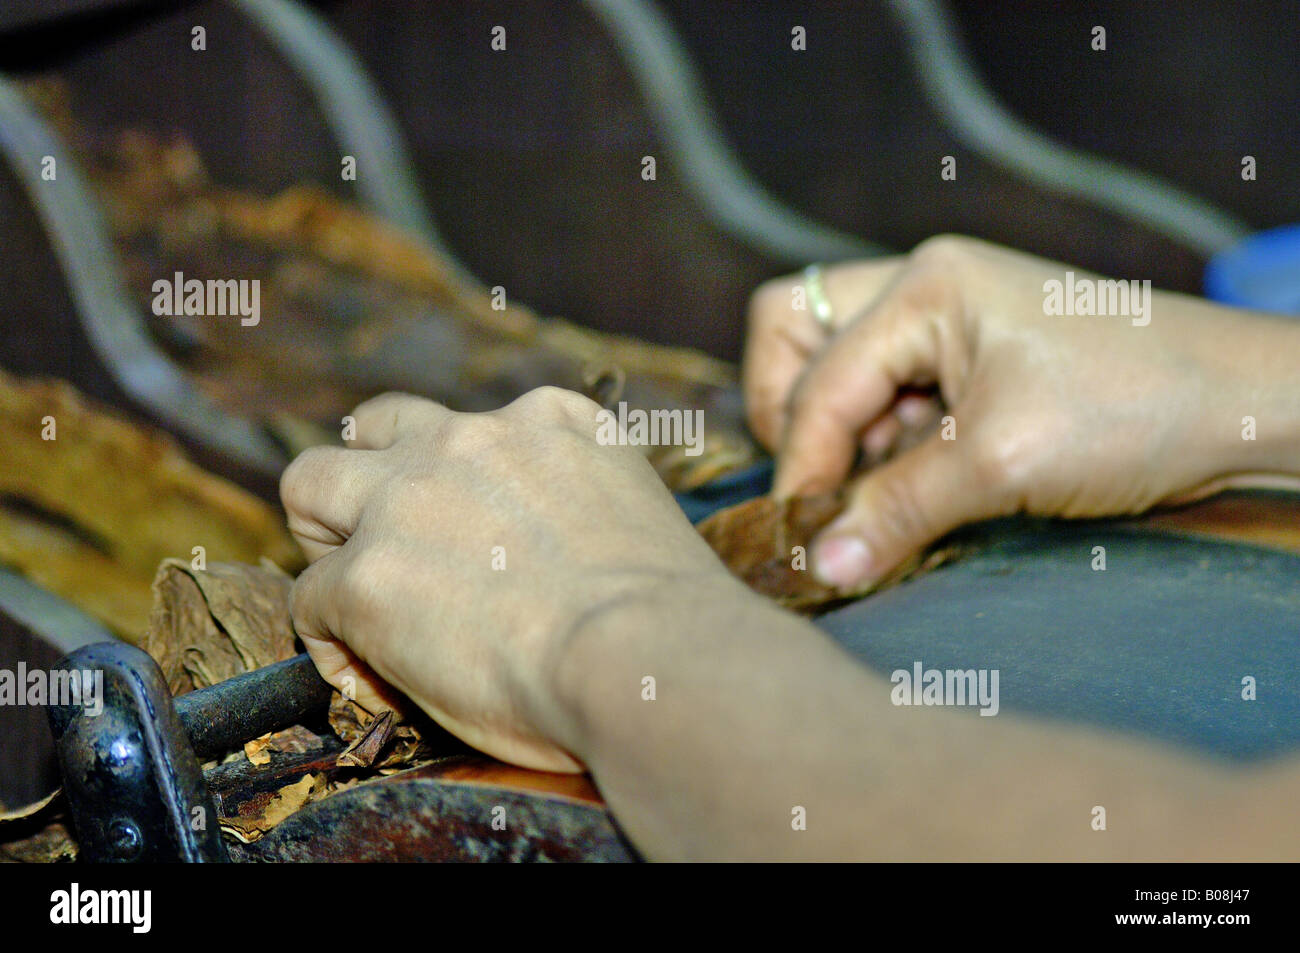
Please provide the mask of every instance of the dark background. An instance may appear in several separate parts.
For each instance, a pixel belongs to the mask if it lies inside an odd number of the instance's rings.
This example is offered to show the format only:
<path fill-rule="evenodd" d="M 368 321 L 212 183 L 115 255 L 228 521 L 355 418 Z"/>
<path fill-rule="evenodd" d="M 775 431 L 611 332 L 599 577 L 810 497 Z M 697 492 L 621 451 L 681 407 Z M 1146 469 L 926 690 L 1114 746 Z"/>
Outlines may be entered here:
<path fill-rule="evenodd" d="M 482 280 L 547 313 L 734 358 L 739 353 L 745 298 L 756 282 L 788 269 L 720 234 L 683 188 L 610 39 L 579 3 L 568 0 L 331 0 L 314 4 L 356 49 L 397 113 L 416 161 L 425 197 L 448 243 Z M 924 102 L 893 15 L 882 2 L 727 2 L 723 0 L 661 0 L 693 55 L 721 124 L 748 168 L 766 187 L 814 218 L 901 250 L 938 231 L 965 232 L 1119 276 L 1152 279 L 1157 286 L 1197 291 L 1204 262 L 1196 254 L 1111 215 L 1045 194 L 961 150 Z M 986 81 L 1012 112 L 1056 138 L 1161 176 L 1262 228 L 1300 221 L 1299 3 L 1193 0 L 1095 3 L 955 0 L 963 37 Z M 32 25 L 35 16 L 65 5 L 58 0 L 10 0 L 0 19 L 0 69 L 12 75 L 58 66 L 74 79 L 85 113 L 110 122 L 183 129 L 197 141 L 218 181 L 271 192 L 308 178 L 341 191 L 337 149 L 303 85 L 225 3 L 71 2 L 81 13 Z M 10 215 L 0 269 L 33 272 L 32 238 L 13 234 L 19 215 Z M 198 23 L 208 30 L 208 52 L 191 52 L 188 29 Z M 958 158 L 958 181 L 941 182 L 938 163 L 945 153 Z M 1239 162 L 1246 153 L 1258 158 L 1259 181 L 1242 182 Z M 790 51 L 790 27 L 797 23 L 808 30 L 807 52 Z M 658 182 L 641 181 L 640 157 L 658 156 Z M 490 28 L 507 27 L 507 52 L 489 50 Z M 1107 52 L 1089 49 L 1094 24 L 1107 27 Z M 13 180 L 0 172 L 0 190 L 12 190 Z"/>

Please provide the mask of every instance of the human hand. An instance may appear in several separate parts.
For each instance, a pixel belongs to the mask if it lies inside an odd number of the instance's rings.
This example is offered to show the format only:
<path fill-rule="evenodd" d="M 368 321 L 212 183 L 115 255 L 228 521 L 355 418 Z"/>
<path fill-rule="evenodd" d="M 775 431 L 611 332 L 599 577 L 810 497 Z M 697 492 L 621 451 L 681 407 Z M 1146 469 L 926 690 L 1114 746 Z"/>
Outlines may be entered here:
<path fill-rule="evenodd" d="M 371 711 L 394 706 L 393 685 L 444 727 L 479 750 L 528 768 L 578 771 L 580 761 L 559 745 L 554 687 L 570 645 L 599 607 L 665 587 L 739 588 L 693 528 L 637 448 L 597 444 L 597 404 L 573 392 L 541 387 L 493 413 L 457 414 L 432 401 L 396 394 L 376 398 L 355 409 L 356 434 L 350 448 L 313 448 L 297 458 L 282 476 L 281 493 L 291 529 L 312 562 L 292 588 L 292 613 L 296 629 L 324 677 L 337 687 L 354 685 L 356 701 Z"/>
<path fill-rule="evenodd" d="M 915 445 L 867 472 L 854 486 L 847 511 L 823 531 L 813 553 L 813 568 L 825 582 L 848 589 L 879 578 L 913 552 L 963 523 L 1018 512 L 1069 517 L 1138 513 L 1155 504 L 1202 494 L 1253 462 L 1241 454 L 1241 420 L 1264 400 L 1231 357 L 1258 336 L 1254 325 L 1272 323 L 1174 294 L 1156 292 L 1142 321 L 1125 316 L 1066 316 L 1045 313 L 1045 282 L 1064 279 L 1067 267 L 971 239 L 945 236 L 927 241 L 905 257 L 826 269 L 825 291 L 840 322 L 828 333 L 807 310 L 792 307 L 800 276 L 768 283 L 754 295 L 743 379 L 752 430 L 780 455 L 774 492 L 782 496 L 830 490 L 847 478 L 860 448 L 872 463 L 909 440 Z M 1074 268 L 1077 278 L 1096 278 Z"/>

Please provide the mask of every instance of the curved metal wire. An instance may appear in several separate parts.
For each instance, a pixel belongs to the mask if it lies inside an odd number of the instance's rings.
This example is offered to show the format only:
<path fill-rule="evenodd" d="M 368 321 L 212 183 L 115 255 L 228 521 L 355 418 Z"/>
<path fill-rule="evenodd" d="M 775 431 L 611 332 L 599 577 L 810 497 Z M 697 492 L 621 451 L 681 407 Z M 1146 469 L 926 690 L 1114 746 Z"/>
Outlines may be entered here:
<path fill-rule="evenodd" d="M 778 200 L 753 179 L 733 153 L 707 105 L 702 85 L 689 57 L 665 16 L 653 4 L 636 0 L 585 0 L 587 8 L 605 25 L 644 96 L 674 161 L 674 169 L 718 226 L 746 244 L 784 262 L 799 264 L 884 255 L 887 249 L 815 221 Z"/>
<path fill-rule="evenodd" d="M 909 49 L 929 99 L 962 144 L 991 161 L 1052 192 L 1077 198 L 1139 223 L 1207 257 L 1239 242 L 1253 231 L 1247 225 L 1208 202 L 1191 195 L 1153 175 L 1132 170 L 1116 162 L 1084 153 L 1036 132 L 1006 110 L 980 80 L 962 48 L 946 8 L 933 0 L 888 0 L 904 28 Z"/>
<path fill-rule="evenodd" d="M 355 183 L 363 204 L 374 213 L 422 240 L 465 278 L 469 275 L 445 244 L 425 204 L 400 125 L 358 57 L 321 16 L 292 0 L 229 0 L 235 8 L 251 21 L 285 58 L 312 92 L 335 141 L 356 159 L 359 172 Z"/>
<path fill-rule="evenodd" d="M 134 402 L 149 409 L 181 434 L 227 455 L 258 472 L 277 474 L 285 462 L 282 453 L 253 423 L 225 412 L 202 395 L 153 343 L 141 315 L 125 287 L 122 270 L 104 221 L 85 181 L 65 147 L 30 106 L 14 84 L 0 76 L 0 149 L 19 179 L 39 217 L 62 270 L 80 324 L 95 352 L 118 386 Z M 44 156 L 57 158 L 57 181 L 44 181 L 40 175 Z"/>

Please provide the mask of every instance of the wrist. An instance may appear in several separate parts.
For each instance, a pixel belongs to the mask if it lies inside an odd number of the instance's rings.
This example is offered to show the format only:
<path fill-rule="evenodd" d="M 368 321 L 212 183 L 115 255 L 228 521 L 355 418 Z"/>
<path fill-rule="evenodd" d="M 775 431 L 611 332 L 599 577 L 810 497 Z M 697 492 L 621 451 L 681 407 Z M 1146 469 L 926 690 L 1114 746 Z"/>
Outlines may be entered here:
<path fill-rule="evenodd" d="M 534 708 L 535 719 L 546 735 L 590 767 L 603 737 L 615 730 L 631 729 L 628 707 L 654 697 L 658 677 L 675 664 L 670 656 L 681 654 L 684 644 L 703 649 L 711 636 L 718 632 L 717 619 L 735 615 L 731 608 L 753 602 L 769 608 L 719 565 L 717 570 L 701 574 L 649 573 L 609 584 L 607 595 L 580 615 L 557 644 L 540 682 L 543 691 Z"/>
<path fill-rule="evenodd" d="M 1297 383 L 1296 364 L 1300 354 L 1300 321 L 1218 306 L 1205 301 L 1177 295 L 1178 307 L 1188 320 L 1182 338 L 1183 354 L 1198 370 L 1202 385 L 1188 409 L 1192 415 L 1188 425 L 1194 455 L 1201 458 L 1205 479 L 1248 473 L 1300 474 L 1300 387 Z"/>
<path fill-rule="evenodd" d="M 1296 369 L 1300 353 L 1300 321 L 1249 315 L 1236 326 L 1236 340 L 1226 350 L 1230 351 L 1233 404 L 1228 422 L 1232 432 L 1224 454 L 1227 472 L 1243 472 L 1300 474 L 1300 380 Z"/>

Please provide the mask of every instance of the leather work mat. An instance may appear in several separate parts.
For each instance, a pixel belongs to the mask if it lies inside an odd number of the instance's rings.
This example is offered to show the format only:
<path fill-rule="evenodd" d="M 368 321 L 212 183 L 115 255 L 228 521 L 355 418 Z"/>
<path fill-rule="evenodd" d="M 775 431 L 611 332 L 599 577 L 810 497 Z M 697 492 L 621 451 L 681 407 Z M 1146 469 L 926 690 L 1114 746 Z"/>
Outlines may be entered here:
<path fill-rule="evenodd" d="M 820 617 L 816 622 L 861 661 L 886 674 L 922 663 L 925 669 L 998 669 L 1000 710 L 1031 713 L 1144 736 L 1234 760 L 1256 759 L 1300 750 L 1300 554 L 1205 537 L 1183 537 L 1126 524 L 1016 521 L 965 534 L 974 544 L 962 559 Z M 1095 546 L 1105 547 L 1106 571 L 1092 569 Z M 1243 678 L 1255 679 L 1256 701 L 1243 700 Z"/>

